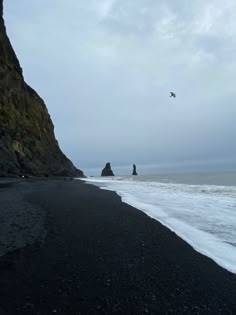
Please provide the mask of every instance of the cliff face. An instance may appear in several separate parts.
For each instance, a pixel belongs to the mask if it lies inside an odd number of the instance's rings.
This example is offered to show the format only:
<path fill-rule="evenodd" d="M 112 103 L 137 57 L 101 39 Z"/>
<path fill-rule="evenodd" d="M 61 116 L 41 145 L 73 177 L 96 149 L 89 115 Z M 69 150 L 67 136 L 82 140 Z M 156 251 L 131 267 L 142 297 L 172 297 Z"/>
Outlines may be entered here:
<path fill-rule="evenodd" d="M 17 175 L 21 174 L 36 175 L 56 175 L 83 176 L 82 171 L 76 169 L 70 160 L 64 155 L 60 149 L 54 134 L 54 127 L 46 107 L 43 101 L 35 91 L 25 83 L 19 62 L 7 36 L 3 18 L 3 0 L 0 0 L 0 176 L 7 176 L 13 174 Z"/>

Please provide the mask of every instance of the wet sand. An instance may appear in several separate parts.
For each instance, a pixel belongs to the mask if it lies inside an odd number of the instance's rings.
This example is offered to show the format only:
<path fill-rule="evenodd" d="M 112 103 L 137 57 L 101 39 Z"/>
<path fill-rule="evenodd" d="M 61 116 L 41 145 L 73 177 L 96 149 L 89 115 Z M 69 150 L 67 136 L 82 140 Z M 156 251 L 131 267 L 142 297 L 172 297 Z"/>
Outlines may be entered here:
<path fill-rule="evenodd" d="M 79 314 L 236 314 L 236 276 L 220 267 L 210 259 L 196 252 L 186 243 L 158 222 L 150 218 L 140 211 L 124 203 L 114 192 L 102 190 L 96 187 L 77 180 L 38 180 L 34 179 L 5 184 L 0 182 L 0 221 L 2 234 L 0 248 L 0 315 L 37 314 L 43 315 L 52 314 L 74 315 Z"/>

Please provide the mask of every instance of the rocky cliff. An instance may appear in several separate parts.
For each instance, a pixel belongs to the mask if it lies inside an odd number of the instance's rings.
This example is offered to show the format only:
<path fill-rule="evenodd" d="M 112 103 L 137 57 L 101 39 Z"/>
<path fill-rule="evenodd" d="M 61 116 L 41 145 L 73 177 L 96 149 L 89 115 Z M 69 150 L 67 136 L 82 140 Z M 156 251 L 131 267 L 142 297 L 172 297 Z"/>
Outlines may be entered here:
<path fill-rule="evenodd" d="M 21 67 L 14 51 L 7 36 L 3 18 L 3 0 L 0 0 L 0 176 L 4 176 L 24 174 L 33 175 L 56 175 L 83 176 L 83 172 L 75 168 L 71 161 L 64 155 L 60 149 L 54 134 L 54 127 L 44 102 L 34 90 L 25 83 Z"/>

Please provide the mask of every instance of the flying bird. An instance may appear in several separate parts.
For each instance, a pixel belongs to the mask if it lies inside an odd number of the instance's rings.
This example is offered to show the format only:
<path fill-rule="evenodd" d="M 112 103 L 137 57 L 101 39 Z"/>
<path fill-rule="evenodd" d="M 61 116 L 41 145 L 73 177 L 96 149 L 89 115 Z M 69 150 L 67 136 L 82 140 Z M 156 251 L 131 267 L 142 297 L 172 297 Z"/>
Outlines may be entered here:
<path fill-rule="evenodd" d="M 176 95 L 174 92 L 173 92 L 170 92 L 170 97 L 174 97 L 175 99 Z"/>

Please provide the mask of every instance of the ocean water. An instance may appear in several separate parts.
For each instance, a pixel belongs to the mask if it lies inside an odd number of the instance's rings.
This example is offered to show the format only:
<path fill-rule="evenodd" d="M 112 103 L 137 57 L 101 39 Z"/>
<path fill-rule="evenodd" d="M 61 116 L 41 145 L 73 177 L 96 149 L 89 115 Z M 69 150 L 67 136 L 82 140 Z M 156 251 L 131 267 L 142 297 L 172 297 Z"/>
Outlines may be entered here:
<path fill-rule="evenodd" d="M 149 216 L 157 220 L 174 232 L 180 237 L 190 244 L 195 250 L 211 258 L 219 265 L 231 272 L 236 273 L 236 173 L 219 173 L 151 175 L 133 176 L 107 177 L 94 177 L 83 179 L 88 183 L 96 185 L 103 189 L 115 191 L 121 197 L 123 201 L 135 207 L 144 212 Z"/>

